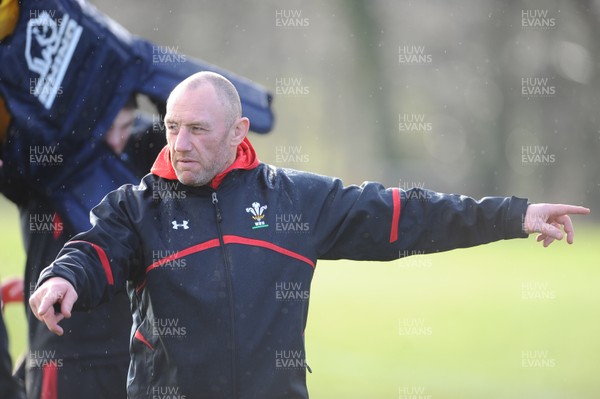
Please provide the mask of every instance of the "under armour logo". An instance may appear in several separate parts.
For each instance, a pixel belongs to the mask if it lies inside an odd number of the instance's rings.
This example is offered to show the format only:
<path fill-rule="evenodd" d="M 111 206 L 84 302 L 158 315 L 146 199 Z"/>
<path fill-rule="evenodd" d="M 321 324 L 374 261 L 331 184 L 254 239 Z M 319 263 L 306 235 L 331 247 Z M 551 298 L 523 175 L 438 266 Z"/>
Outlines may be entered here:
<path fill-rule="evenodd" d="M 181 227 L 186 230 L 189 229 L 188 222 L 190 221 L 186 220 L 183 220 L 183 222 L 179 224 L 176 220 L 173 220 L 172 223 L 172 228 L 176 230 L 180 227 Z"/>

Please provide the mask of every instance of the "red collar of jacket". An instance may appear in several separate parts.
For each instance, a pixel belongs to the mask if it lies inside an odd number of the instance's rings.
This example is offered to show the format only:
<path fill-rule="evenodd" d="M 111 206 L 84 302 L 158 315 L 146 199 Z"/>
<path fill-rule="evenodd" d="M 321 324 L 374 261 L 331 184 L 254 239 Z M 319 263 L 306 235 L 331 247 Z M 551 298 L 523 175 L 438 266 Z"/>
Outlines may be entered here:
<path fill-rule="evenodd" d="M 243 142 L 238 147 L 235 161 L 224 171 L 215 176 L 209 184 L 211 188 L 216 189 L 228 173 L 235 169 L 241 169 L 248 170 L 258 167 L 259 161 L 255 151 L 248 139 L 244 138 Z M 151 173 L 163 178 L 171 180 L 177 180 L 176 174 L 171 162 L 168 146 L 165 146 L 160 152 L 151 169 Z"/>

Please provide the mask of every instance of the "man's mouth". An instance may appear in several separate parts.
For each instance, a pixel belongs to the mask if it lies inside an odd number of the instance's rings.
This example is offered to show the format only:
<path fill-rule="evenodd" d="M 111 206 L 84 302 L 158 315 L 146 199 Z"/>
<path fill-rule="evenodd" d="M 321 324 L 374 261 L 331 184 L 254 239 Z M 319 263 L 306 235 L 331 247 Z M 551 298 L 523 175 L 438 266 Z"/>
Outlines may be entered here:
<path fill-rule="evenodd" d="M 190 159 L 178 159 L 180 160 L 176 160 L 176 164 L 182 166 L 189 166 L 197 163 L 197 161 Z"/>

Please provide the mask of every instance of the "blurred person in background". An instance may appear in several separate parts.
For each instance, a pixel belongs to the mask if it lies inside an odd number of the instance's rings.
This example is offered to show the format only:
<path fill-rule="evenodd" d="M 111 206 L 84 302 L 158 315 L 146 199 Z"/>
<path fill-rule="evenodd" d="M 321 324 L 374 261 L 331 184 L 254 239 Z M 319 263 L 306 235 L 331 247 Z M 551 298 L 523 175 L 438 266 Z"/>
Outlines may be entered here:
<path fill-rule="evenodd" d="M 70 320 L 63 340 L 49 333 L 28 309 L 27 314 L 29 330 L 29 355 L 25 362 L 27 397 L 31 399 L 58 398 L 124 398 L 129 354 L 128 344 L 131 325 L 129 301 L 125 292 L 120 292 L 116 297 L 116 303 L 100 307 L 92 312 L 79 314 Z M 27 256 L 25 278 L 25 294 L 28 299 L 43 268 L 54 259 L 65 243 L 78 232 L 68 230 L 68 224 L 62 223 L 60 214 L 49 206 L 49 201 L 41 195 L 28 195 L 24 203 L 18 204 L 22 223 L 22 232 Z M 103 141 L 140 179 L 149 169 L 148 157 L 153 158 L 163 146 L 164 135 L 153 131 L 152 127 L 135 118 L 136 103 L 133 96 L 118 114 Z M 42 220 L 42 229 L 35 228 Z"/>
<path fill-rule="evenodd" d="M 35 317 L 27 306 L 27 318 L 29 330 L 28 341 L 29 350 L 20 367 L 24 373 L 27 398 L 34 399 L 67 398 L 126 398 L 126 382 L 129 359 L 129 338 L 131 323 L 129 301 L 125 292 L 119 292 L 113 302 L 88 313 L 81 313 L 69 320 L 65 336 L 60 338 L 50 332 Z M 28 299 L 43 267 L 53 260 L 65 243 L 77 233 L 70 230 L 67 224 L 62 222 L 62 217 L 42 193 L 29 191 L 16 196 L 12 192 L 11 199 L 19 198 L 17 204 L 20 213 L 22 234 L 27 258 L 25 267 L 24 296 Z M 148 119 L 140 116 L 136 117 L 136 101 L 133 95 L 118 114 L 101 144 L 107 146 L 112 152 L 111 156 L 118 157 L 139 177 L 143 176 L 164 144 L 164 137 Z M 98 185 L 96 190 L 104 190 Z"/>
<path fill-rule="evenodd" d="M 24 397 L 23 389 L 12 375 L 12 362 L 8 347 L 8 336 L 2 314 L 0 314 L 0 398 L 11 399 L 19 399 Z M 0 0 L 0 42 L 9 36 L 13 31 L 17 23 L 19 11 L 17 0 Z M 4 99 L 0 95 L 0 144 L 4 140 L 10 121 L 10 116 L 5 106 Z M 4 307 L 4 302 L 5 298 L 2 294 L 2 310 Z M 2 161 L 0 158 L 0 169 L 2 166 Z"/>

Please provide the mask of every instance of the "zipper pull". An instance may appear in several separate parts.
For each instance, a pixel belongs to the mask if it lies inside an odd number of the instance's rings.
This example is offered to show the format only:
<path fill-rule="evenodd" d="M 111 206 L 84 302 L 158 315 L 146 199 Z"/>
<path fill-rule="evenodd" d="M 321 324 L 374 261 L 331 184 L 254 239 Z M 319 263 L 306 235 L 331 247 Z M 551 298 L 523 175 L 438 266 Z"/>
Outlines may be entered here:
<path fill-rule="evenodd" d="M 212 196 L 212 202 L 215 207 L 216 214 L 217 220 L 220 223 L 222 221 L 222 217 L 218 203 L 217 193 L 213 191 Z"/>

